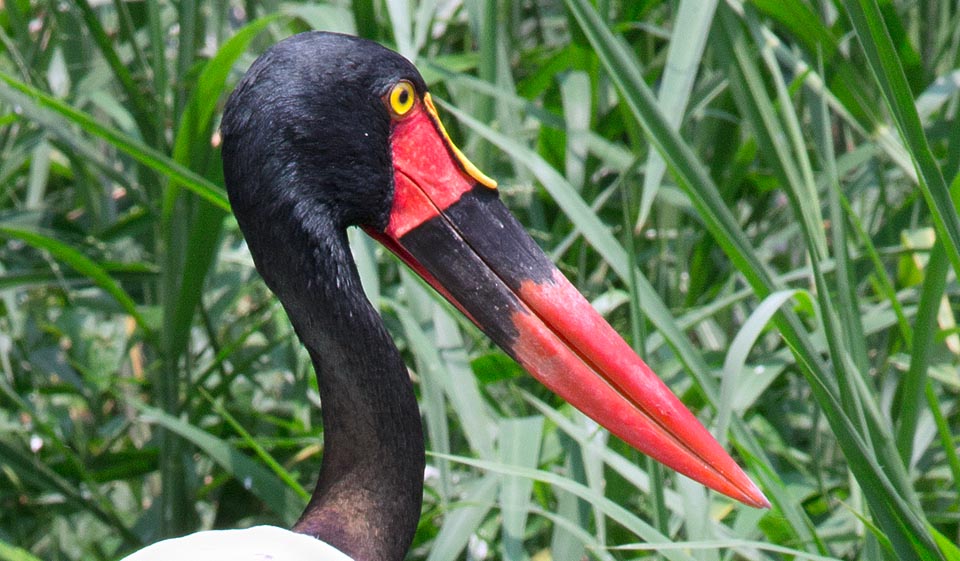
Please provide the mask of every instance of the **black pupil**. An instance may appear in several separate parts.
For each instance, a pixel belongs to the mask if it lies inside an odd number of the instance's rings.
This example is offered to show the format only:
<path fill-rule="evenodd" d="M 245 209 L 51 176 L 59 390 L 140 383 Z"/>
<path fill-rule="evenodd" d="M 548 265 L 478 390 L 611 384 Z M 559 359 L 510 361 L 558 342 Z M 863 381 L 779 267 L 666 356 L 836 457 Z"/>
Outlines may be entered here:
<path fill-rule="evenodd" d="M 407 104 L 409 96 L 409 91 L 405 88 L 400 91 L 398 97 L 398 101 L 401 106 L 405 106 Z"/>

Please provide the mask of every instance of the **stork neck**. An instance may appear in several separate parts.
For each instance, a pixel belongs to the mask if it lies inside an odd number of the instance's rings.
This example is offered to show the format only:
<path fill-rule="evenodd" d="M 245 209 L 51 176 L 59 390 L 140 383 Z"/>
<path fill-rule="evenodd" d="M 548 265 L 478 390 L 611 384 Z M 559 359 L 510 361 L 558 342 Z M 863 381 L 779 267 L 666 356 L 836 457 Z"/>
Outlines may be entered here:
<path fill-rule="evenodd" d="M 293 530 L 325 540 L 357 561 L 401 561 L 412 540 L 420 514 L 424 463 L 424 446 L 419 410 L 404 362 L 379 317 L 365 297 L 343 232 L 337 232 L 316 238 L 307 265 L 309 276 L 303 269 L 284 277 L 301 279 L 306 284 L 278 292 L 302 342 L 307 346 L 315 368 L 321 397 L 324 432 L 324 453 L 319 479 L 311 500 Z"/>

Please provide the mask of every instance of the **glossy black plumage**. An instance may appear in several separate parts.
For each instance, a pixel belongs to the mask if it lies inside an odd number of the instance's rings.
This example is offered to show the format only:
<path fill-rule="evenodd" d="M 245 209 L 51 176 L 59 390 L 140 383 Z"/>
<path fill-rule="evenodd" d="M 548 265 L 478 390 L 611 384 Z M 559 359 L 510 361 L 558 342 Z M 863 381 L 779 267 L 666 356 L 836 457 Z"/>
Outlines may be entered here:
<path fill-rule="evenodd" d="M 326 541 L 359 561 L 402 560 L 415 530 L 421 505 L 424 452 L 420 416 L 407 371 L 379 317 L 365 297 L 347 243 L 345 228 L 356 224 L 383 228 L 391 206 L 393 174 L 389 149 L 390 117 L 380 97 L 400 78 L 409 80 L 421 91 L 426 87 L 414 67 L 399 55 L 368 41 L 326 33 L 304 33 L 275 45 L 252 66 L 229 100 L 222 121 L 224 173 L 231 203 L 261 276 L 283 304 L 316 369 L 323 405 L 325 450 L 317 491 L 295 529 Z"/>
<path fill-rule="evenodd" d="M 286 215 L 291 205 L 307 205 L 312 211 L 322 207 L 327 217 L 339 227 L 362 224 L 382 228 L 389 212 L 393 180 L 389 147 L 390 117 L 381 99 L 398 79 L 410 80 L 421 94 L 427 88 L 415 67 L 398 54 L 372 42 L 339 34 L 313 32 L 300 34 L 274 45 L 253 64 L 232 95 L 224 113 L 221 129 L 224 137 L 224 170 L 232 205 L 239 218 L 252 214 Z M 272 185 L 282 185 L 284 189 L 271 189 Z"/>

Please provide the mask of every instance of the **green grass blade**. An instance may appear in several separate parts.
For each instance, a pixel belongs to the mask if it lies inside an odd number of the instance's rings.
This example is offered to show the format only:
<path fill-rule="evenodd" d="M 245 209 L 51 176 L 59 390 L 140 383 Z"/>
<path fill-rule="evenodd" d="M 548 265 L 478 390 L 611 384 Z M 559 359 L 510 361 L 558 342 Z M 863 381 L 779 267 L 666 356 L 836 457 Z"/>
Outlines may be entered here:
<path fill-rule="evenodd" d="M 75 4 L 80 11 L 87 30 L 90 33 L 133 107 L 132 114 L 137 123 L 143 139 L 152 139 L 157 137 L 156 132 L 159 127 L 150 117 L 154 114 L 150 109 L 156 103 L 151 103 L 144 94 L 142 86 L 136 82 L 127 64 L 122 61 L 96 14 L 87 0 L 75 0 Z"/>
<path fill-rule="evenodd" d="M 808 300 L 810 296 L 797 290 L 781 290 L 773 293 L 763 300 L 750 315 L 730 344 L 723 365 L 721 392 L 714 429 L 723 443 L 736 406 L 742 407 L 746 405 L 737 397 L 745 390 L 745 386 L 752 384 L 751 376 L 744 371 L 748 356 L 756 341 L 762 334 L 766 326 L 779 309 L 794 298 L 803 294 Z"/>
<path fill-rule="evenodd" d="M 47 94 L 0 71 L 0 98 L 13 106 L 20 107 L 24 114 L 38 121 L 55 137 L 68 124 L 51 122 L 51 117 L 64 119 L 79 126 L 85 133 L 106 141 L 138 162 L 164 176 L 178 182 L 201 198 L 225 211 L 229 211 L 229 204 L 223 190 L 209 181 L 182 166 L 160 152 L 100 123 L 93 117 L 66 104 Z"/>
<path fill-rule="evenodd" d="M 204 64 L 194 87 L 190 94 L 185 111 L 181 117 L 174 141 L 173 156 L 176 162 L 192 169 L 202 164 L 211 165 L 207 163 L 211 151 L 210 134 L 214 115 L 224 94 L 227 79 L 238 58 L 245 53 L 252 41 L 272 22 L 279 18 L 279 14 L 259 18 L 244 26 L 219 48 L 214 56 Z M 212 165 L 219 166 L 219 162 L 213 160 Z"/>
<path fill-rule="evenodd" d="M 391 307 L 396 310 L 419 365 L 426 370 L 424 374 L 440 386 L 463 425 L 475 428 L 465 434 L 471 450 L 485 458 L 492 457 L 494 452 L 493 429 L 495 421 L 487 410 L 468 364 L 460 360 L 464 357 L 450 351 L 463 345 L 454 329 L 455 323 L 444 311 L 437 311 L 434 315 L 434 321 L 440 325 L 436 327 L 447 327 L 445 336 L 449 346 L 444 346 L 444 352 L 440 353 L 439 345 L 433 343 L 419 326 L 414 316 L 408 308 L 391 303 Z M 413 292 L 410 288 L 413 282 L 405 282 L 409 292 Z M 427 301 L 434 302 L 428 296 Z M 405 270 L 404 275 L 410 277 Z"/>
<path fill-rule="evenodd" d="M 72 247 L 58 240 L 31 230 L 9 226 L 0 225 L 0 235 L 7 238 L 20 240 L 36 249 L 49 252 L 56 259 L 72 268 L 109 294 L 120 306 L 125 312 L 135 319 L 138 325 L 148 333 L 153 330 L 141 313 L 136 303 L 124 289 L 112 278 L 110 274 L 94 261 Z"/>
<path fill-rule="evenodd" d="M 292 524 L 300 515 L 306 502 L 293 490 L 274 474 L 238 450 L 229 443 L 208 433 L 189 423 L 170 416 L 158 409 L 140 404 L 141 419 L 168 429 L 201 449 L 225 471 L 241 482 L 243 486 L 255 495 L 287 524 Z"/>
<path fill-rule="evenodd" d="M 591 99 L 590 84 L 590 77 L 584 72 L 572 72 L 563 77 L 560 86 L 565 124 L 564 128 L 567 141 L 565 163 L 565 178 L 579 191 L 583 189 L 586 170 L 590 121 L 591 117 L 590 104 L 584 101 Z"/>
<path fill-rule="evenodd" d="M 553 473 L 510 465 L 499 462 L 494 462 L 456 456 L 448 456 L 450 460 L 486 471 L 508 476 L 521 477 L 550 484 L 572 493 L 594 505 L 598 506 L 604 514 L 645 541 L 654 544 L 670 544 L 671 540 L 624 507 L 581 484 Z M 682 551 L 665 548 L 659 552 L 672 561 L 695 561 L 692 557 Z"/>
<path fill-rule="evenodd" d="M 674 130 L 678 130 L 683 120 L 688 100 L 691 94 L 712 24 L 717 2 L 713 0 L 687 0 L 680 2 L 668 53 L 664 74 L 661 80 L 657 97 L 663 114 Z M 644 179 L 636 227 L 638 232 L 646 222 L 659 186 L 666 171 L 666 165 L 658 151 L 651 151 L 646 161 Z"/>
<path fill-rule="evenodd" d="M 932 383 L 928 380 L 925 390 L 928 406 L 932 413 L 940 438 L 940 442 L 946 456 L 948 466 L 954 482 L 960 481 L 960 456 L 954 444 L 954 435 L 944 415 Z M 954 497 L 954 506 L 960 504 L 960 497 Z M 938 543 L 942 544 L 939 539 L 939 533 L 934 533 L 934 537 L 938 539 Z M 948 550 L 944 550 L 945 554 Z"/>
<path fill-rule="evenodd" d="M 451 431 L 447 415 L 447 402 L 444 397 L 446 383 L 451 377 L 445 370 L 438 350 L 417 320 L 414 313 L 403 306 L 392 304 L 392 309 L 399 319 L 410 348 L 413 353 L 417 371 L 421 381 L 421 403 L 424 427 L 431 450 L 447 454 L 451 449 Z M 437 466 L 439 471 L 441 504 L 445 506 L 452 496 L 451 473 L 449 462 L 441 460 Z M 404 282 L 408 288 L 415 283 L 404 274 Z M 483 429 L 471 433 L 485 433 Z"/>
<path fill-rule="evenodd" d="M 934 529 L 932 531 L 936 540 L 942 551 L 946 560 L 949 561 L 960 561 L 960 547 L 954 542 L 939 532 Z"/>
<path fill-rule="evenodd" d="M 210 393 L 201 388 L 200 392 L 207 401 L 211 403 L 214 412 L 221 418 L 235 431 L 239 434 L 242 440 L 267 467 L 290 489 L 304 501 L 308 501 L 312 494 L 307 492 L 287 470 L 274 458 L 267 451 L 227 410 L 222 404 L 216 401 Z"/>
<path fill-rule="evenodd" d="M 925 276 L 920 296 L 917 314 L 913 326 L 913 334 L 909 368 L 900 385 L 900 404 L 897 418 L 896 441 L 903 461 L 908 467 L 913 455 L 913 442 L 924 399 L 924 389 L 927 384 L 927 372 L 930 365 L 932 348 L 937 330 L 937 315 L 946 286 L 946 280 L 949 269 L 943 242 L 938 240 L 932 249 L 924 272 Z"/>
<path fill-rule="evenodd" d="M 446 514 L 443 526 L 433 542 L 427 561 L 452 561 L 462 558 L 461 554 L 467 546 L 471 536 L 475 535 L 487 514 L 494 507 L 493 502 L 500 480 L 499 474 L 490 473 L 468 486 L 461 501 L 457 504 L 452 505 L 452 510 Z M 434 458 L 455 461 L 457 457 L 434 454 Z"/>
<path fill-rule="evenodd" d="M 814 561 L 839 561 L 838 557 L 816 555 L 791 548 L 774 545 L 762 542 L 734 539 L 719 539 L 721 540 L 698 541 L 678 541 L 668 545 L 662 546 L 651 544 L 627 544 L 611 548 L 615 550 L 632 551 L 654 551 L 677 548 L 694 551 L 735 549 L 745 551 L 763 551 L 782 554 L 793 558 Z"/>
<path fill-rule="evenodd" d="M 51 493 L 61 495 L 64 501 L 72 505 L 78 510 L 87 511 L 108 527 L 118 532 L 124 540 L 135 544 L 135 536 L 125 528 L 115 512 L 101 504 L 103 496 L 89 497 L 81 486 L 76 486 L 74 482 L 20 449 L 4 439 L 0 439 L 0 461 L 9 469 L 14 470 L 24 478 L 30 487 L 39 488 L 45 493 Z"/>
<path fill-rule="evenodd" d="M 533 489 L 533 481 L 523 477 L 505 476 L 501 479 L 500 496 L 502 523 L 502 537 L 503 559 L 521 561 L 527 557 L 523 547 L 528 515 L 532 505 L 531 493 Z M 516 419 L 502 419 L 499 423 L 499 442 L 500 460 L 507 464 L 532 469 L 538 467 L 541 437 L 543 429 L 543 417 L 536 416 Z"/>
<path fill-rule="evenodd" d="M 12 545 L 4 541 L 0 541 L 0 560 L 7 561 L 42 561 L 41 558 L 34 556 L 28 551 Z"/>
<path fill-rule="evenodd" d="M 190 335 L 195 313 L 202 297 L 204 284 L 219 248 L 221 231 L 226 213 L 219 206 L 203 205 L 191 211 L 192 203 L 180 199 L 181 188 L 179 183 L 173 181 L 164 192 L 161 214 L 161 230 L 167 237 L 165 264 L 162 270 L 163 285 L 167 288 L 164 300 L 164 340 L 168 360 L 173 361 L 183 353 Z M 173 159 L 184 167 L 217 179 L 222 184 L 221 165 L 211 141 L 214 113 L 224 93 L 227 77 L 236 60 L 246 51 L 249 45 L 277 16 L 259 18 L 240 29 L 201 69 L 195 88 L 190 94 L 174 142 Z"/>
<path fill-rule="evenodd" d="M 960 275 L 960 202 L 952 200 L 948 186 L 930 146 L 918 113 L 914 97 L 906 78 L 899 54 L 894 46 L 886 23 L 875 0 L 845 0 L 843 3 L 875 79 L 883 92 L 884 100 L 892 115 L 917 169 L 920 188 L 932 214 L 939 236 L 943 241 L 947 255 L 957 275 Z"/>
<path fill-rule="evenodd" d="M 841 200 L 843 196 L 835 155 L 836 151 L 831 131 L 832 127 L 827 107 L 827 99 L 823 96 L 816 96 L 815 100 L 809 103 L 814 139 L 817 157 L 822 167 L 828 203 L 828 217 L 831 226 L 829 232 L 835 267 L 837 310 L 842 326 L 841 332 L 860 372 L 867 371 L 869 361 L 854 277 L 855 264 L 851 258 L 848 248 L 846 220 Z"/>

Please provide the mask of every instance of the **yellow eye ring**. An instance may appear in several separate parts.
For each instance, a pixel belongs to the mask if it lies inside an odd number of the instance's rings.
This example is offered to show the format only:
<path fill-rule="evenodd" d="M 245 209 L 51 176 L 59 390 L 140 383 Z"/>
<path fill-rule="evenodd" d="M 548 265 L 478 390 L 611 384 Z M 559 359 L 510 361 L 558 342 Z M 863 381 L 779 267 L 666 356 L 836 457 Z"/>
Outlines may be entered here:
<path fill-rule="evenodd" d="M 415 103 L 416 97 L 416 93 L 413 84 L 406 80 L 401 80 L 394 85 L 388 95 L 388 106 L 393 115 L 397 117 L 401 117 L 408 113 Z"/>

